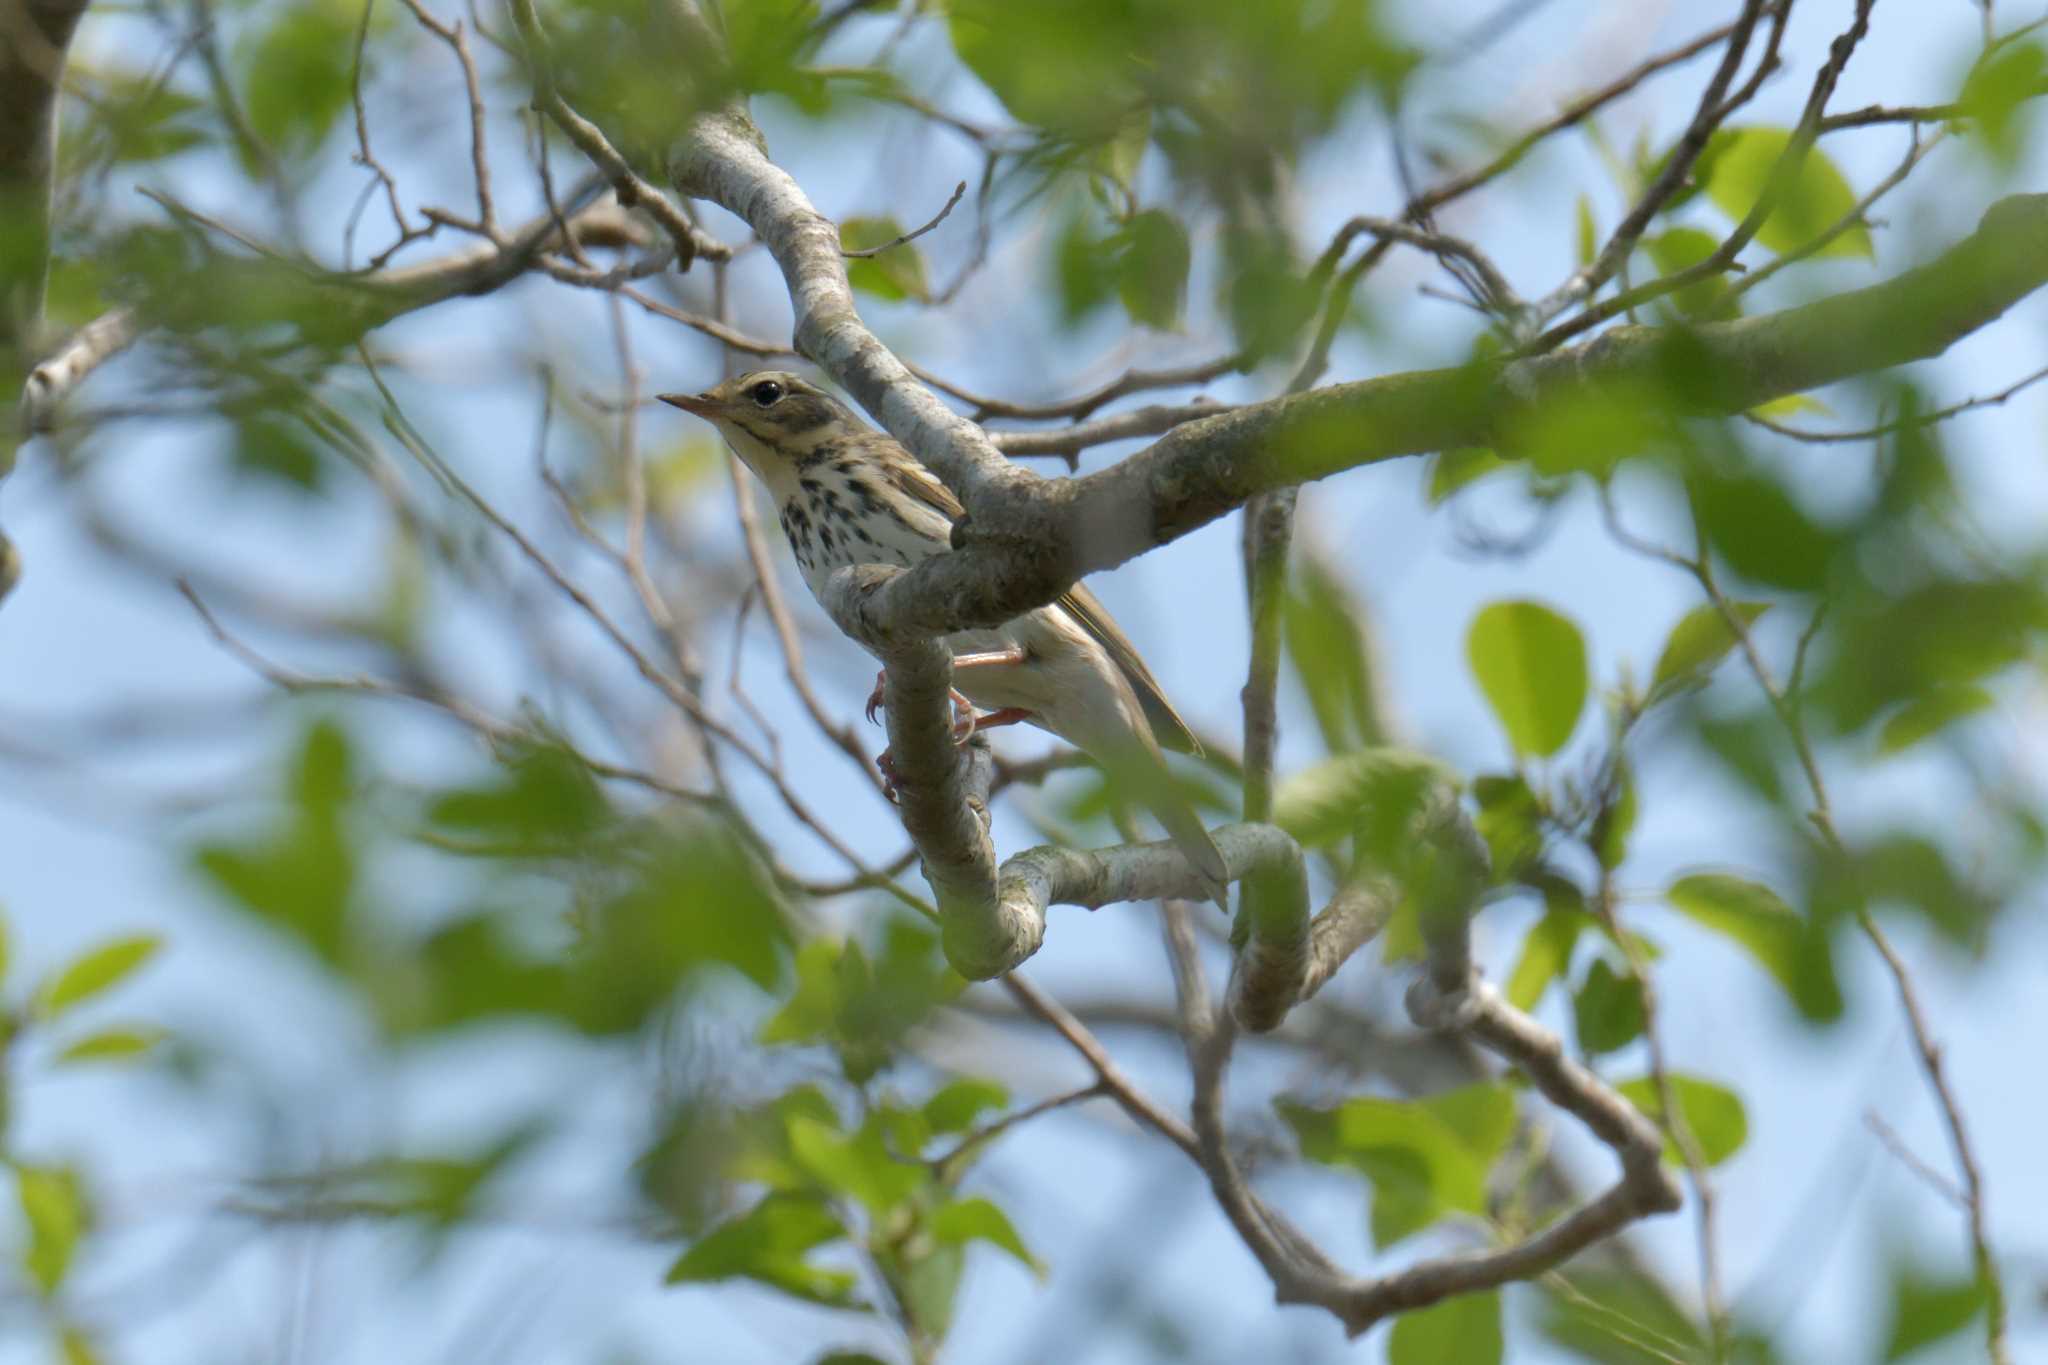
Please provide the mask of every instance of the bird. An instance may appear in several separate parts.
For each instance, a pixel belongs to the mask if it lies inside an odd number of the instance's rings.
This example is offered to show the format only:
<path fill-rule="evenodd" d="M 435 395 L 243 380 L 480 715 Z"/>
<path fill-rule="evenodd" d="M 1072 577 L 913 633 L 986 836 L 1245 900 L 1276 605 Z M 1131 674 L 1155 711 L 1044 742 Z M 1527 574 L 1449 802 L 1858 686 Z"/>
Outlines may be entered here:
<path fill-rule="evenodd" d="M 961 743 L 976 731 L 1024 722 L 1054 734 L 1092 756 L 1156 816 L 1195 870 L 1211 900 L 1225 904 L 1227 865 L 1201 819 L 1167 769 L 1161 747 L 1199 755 L 1199 744 L 1123 631 L 1093 594 L 1078 582 L 1053 602 L 989 629 L 961 630 L 944 638 L 952 652 L 956 706 L 967 705 L 967 721 L 956 720 L 955 739 Z M 736 376 L 700 394 L 657 394 L 660 400 L 710 422 L 778 504 L 780 524 L 811 594 L 822 602 L 831 573 L 844 567 L 877 564 L 907 568 L 950 549 L 954 525 L 966 514 L 952 491 L 898 442 L 867 424 L 838 399 L 794 372 L 769 370 Z M 882 677 L 867 705 L 870 721 L 882 698 Z M 880 767 L 891 788 L 895 778 L 884 754 Z"/>

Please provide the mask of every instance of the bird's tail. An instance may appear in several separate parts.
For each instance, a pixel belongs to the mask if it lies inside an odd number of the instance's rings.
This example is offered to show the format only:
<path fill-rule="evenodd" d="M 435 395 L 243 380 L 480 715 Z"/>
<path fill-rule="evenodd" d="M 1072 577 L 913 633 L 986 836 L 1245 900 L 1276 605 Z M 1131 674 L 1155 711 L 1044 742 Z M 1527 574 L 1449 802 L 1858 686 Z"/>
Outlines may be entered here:
<path fill-rule="evenodd" d="M 1068 728 L 1090 731 L 1066 736 L 1102 764 L 1114 785 L 1154 815 L 1201 878 L 1206 898 L 1228 910 L 1228 867 L 1196 808 L 1172 774 L 1151 731 L 1127 687 L 1122 687 L 1113 721 L 1108 706 L 1098 705 L 1063 707 Z"/>

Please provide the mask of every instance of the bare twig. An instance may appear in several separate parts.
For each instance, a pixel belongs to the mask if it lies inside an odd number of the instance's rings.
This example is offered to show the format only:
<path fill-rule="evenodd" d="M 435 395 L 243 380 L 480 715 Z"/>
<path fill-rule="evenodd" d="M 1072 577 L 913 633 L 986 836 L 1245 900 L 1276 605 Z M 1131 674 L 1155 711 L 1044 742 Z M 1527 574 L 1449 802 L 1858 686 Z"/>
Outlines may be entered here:
<path fill-rule="evenodd" d="M 855 250 L 842 249 L 842 255 L 850 259 L 870 258 L 910 242 L 930 232 L 942 223 L 957 204 L 967 189 L 967 181 L 959 181 L 950 197 L 936 215 L 922 226 L 876 246 Z"/>

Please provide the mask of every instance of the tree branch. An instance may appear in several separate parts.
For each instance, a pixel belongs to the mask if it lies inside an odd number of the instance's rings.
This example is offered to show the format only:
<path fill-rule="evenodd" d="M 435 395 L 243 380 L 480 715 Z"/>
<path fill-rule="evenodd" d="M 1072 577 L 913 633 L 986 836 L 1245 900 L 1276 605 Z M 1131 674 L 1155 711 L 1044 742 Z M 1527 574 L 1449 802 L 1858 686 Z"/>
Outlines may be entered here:
<path fill-rule="evenodd" d="M 1512 446 L 1514 432 L 1530 411 L 1567 395 L 1669 389 L 1673 368 L 1681 366 L 1688 385 L 1671 400 L 1696 415 L 1734 415 L 1781 396 L 1939 354 L 2048 282 L 2048 195 L 2014 195 L 1992 205 L 1973 234 L 1927 264 L 1876 285 L 1774 313 L 1692 327 L 1621 326 L 1584 345 L 1514 361 L 1385 376 L 1258 403 L 1185 424 L 1118 465 L 1081 479 L 1036 483 L 1018 513 L 1031 535 L 984 536 L 972 526 L 954 554 L 931 558 L 878 591 L 865 613 L 878 636 L 930 634 L 1000 622 L 1048 601 L 1085 574 L 1112 568 L 1223 516 L 1260 491 L 1306 482 L 1379 461 L 1465 445 Z"/>

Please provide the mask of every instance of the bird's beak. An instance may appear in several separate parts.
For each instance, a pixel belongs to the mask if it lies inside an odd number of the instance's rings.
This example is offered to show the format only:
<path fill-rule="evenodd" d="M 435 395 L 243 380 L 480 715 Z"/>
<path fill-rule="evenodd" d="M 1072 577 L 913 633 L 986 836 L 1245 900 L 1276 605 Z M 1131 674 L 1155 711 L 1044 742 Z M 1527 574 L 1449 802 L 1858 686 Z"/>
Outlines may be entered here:
<path fill-rule="evenodd" d="M 720 405 L 709 393 L 693 395 L 683 394 L 657 394 L 659 400 L 708 420 L 714 418 Z"/>

